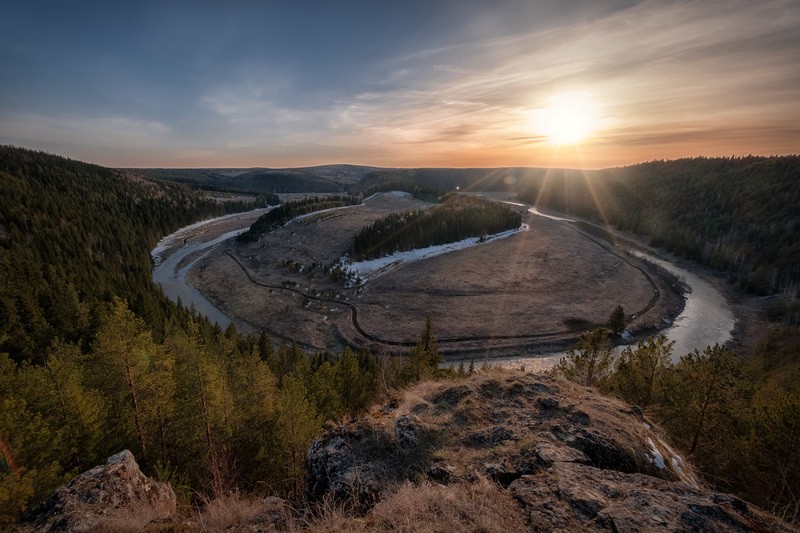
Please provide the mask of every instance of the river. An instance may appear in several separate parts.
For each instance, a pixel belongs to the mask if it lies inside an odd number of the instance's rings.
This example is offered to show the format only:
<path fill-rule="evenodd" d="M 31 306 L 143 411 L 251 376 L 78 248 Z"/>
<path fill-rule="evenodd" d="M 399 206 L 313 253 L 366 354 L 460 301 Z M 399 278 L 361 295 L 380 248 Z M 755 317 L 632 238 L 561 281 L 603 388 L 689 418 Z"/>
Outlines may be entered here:
<path fill-rule="evenodd" d="M 232 320 L 186 281 L 186 275 L 193 266 L 216 246 L 244 232 L 263 210 L 256 210 L 245 214 L 231 215 L 194 224 L 165 237 L 151 253 L 154 263 L 153 280 L 161 286 L 167 296 L 174 301 L 180 299 L 185 306 L 193 306 L 196 310 L 225 329 Z M 702 277 L 661 258 L 637 246 L 628 251 L 663 268 L 682 280 L 689 289 L 684 309 L 664 331 L 668 339 L 675 342 L 673 350 L 673 361 L 694 350 L 703 351 L 708 345 L 723 344 L 731 340 L 735 319 L 732 309 L 721 292 Z M 530 357 L 491 359 L 490 364 L 509 367 L 524 367 L 530 370 L 545 370 L 555 365 L 563 353 L 555 353 L 549 355 Z M 204 225 L 226 221 L 228 231 L 220 235 L 212 232 L 207 240 L 187 243 L 187 236 L 196 237 Z M 578 222 L 573 219 L 543 213 L 532 207 L 530 213 L 568 224 Z M 173 253 L 164 258 L 165 250 L 173 248 Z M 182 261 L 191 254 L 192 258 L 181 265 Z M 457 365 L 459 360 L 449 363 Z"/>
<path fill-rule="evenodd" d="M 697 275 L 657 256 L 639 246 L 626 248 L 632 254 L 666 270 L 681 280 L 688 289 L 683 310 L 663 332 L 669 341 L 673 341 L 672 362 L 677 362 L 682 356 L 695 350 L 702 352 L 706 347 L 716 344 L 723 345 L 732 339 L 732 334 L 735 324 L 735 317 L 730 305 L 720 291 L 709 282 Z M 492 359 L 487 362 L 497 366 L 523 368 L 533 371 L 543 371 L 553 367 L 565 353 L 561 352 L 537 357 L 514 357 L 498 359 Z M 534 215 L 569 224 L 579 222 L 575 219 L 543 213 L 533 206 L 528 211 Z M 600 230 L 620 236 L 612 230 L 591 224 Z M 614 349 L 617 354 L 624 349 L 624 345 Z M 520 206 L 524 204 L 508 202 Z M 454 361 L 455 366 L 462 361 Z"/>
<path fill-rule="evenodd" d="M 167 297 L 176 302 L 180 300 L 185 307 L 193 306 L 195 310 L 224 329 L 228 327 L 232 322 L 229 316 L 219 309 L 198 290 L 186 281 L 186 274 L 216 246 L 246 231 L 257 217 L 270 208 L 266 208 L 214 218 L 187 226 L 163 238 L 151 252 L 151 258 L 153 262 L 153 281 L 161 287 Z M 195 242 L 188 242 L 189 238 L 196 239 L 204 227 L 224 223 L 234 228 L 220 235 L 211 232 L 208 240 L 199 239 Z M 181 264 L 183 260 L 191 255 L 192 259 Z M 174 250 L 165 258 L 167 250 Z"/>

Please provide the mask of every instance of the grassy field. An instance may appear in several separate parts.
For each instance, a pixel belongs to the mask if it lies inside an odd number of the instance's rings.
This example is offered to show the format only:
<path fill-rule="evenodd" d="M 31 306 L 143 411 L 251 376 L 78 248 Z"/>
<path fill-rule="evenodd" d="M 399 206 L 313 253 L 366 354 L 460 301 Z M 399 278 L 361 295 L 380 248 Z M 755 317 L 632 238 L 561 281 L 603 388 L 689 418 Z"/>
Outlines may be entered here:
<path fill-rule="evenodd" d="M 578 329 L 604 323 L 617 303 L 630 313 L 647 308 L 657 287 L 660 295 L 653 307 L 629 325 L 640 330 L 657 326 L 680 307 L 680 298 L 667 280 L 646 265 L 599 244 L 589 236 L 555 221 L 530 216 L 525 220 L 531 229 L 500 240 L 405 265 L 373 278 L 360 288 L 346 288 L 325 272 L 325 267 L 339 260 L 360 228 L 392 212 L 430 206 L 405 195 L 385 194 L 372 198 L 363 205 L 321 213 L 288 224 L 252 244 L 237 243 L 218 249 L 199 264 L 188 279 L 238 322 L 256 330 L 266 329 L 277 338 L 295 340 L 315 349 L 334 349 L 345 343 L 382 352 L 401 352 L 416 340 L 428 314 L 432 317 L 440 347 L 445 354 L 485 356 L 500 355 L 527 355 L 551 349 L 574 339 Z M 361 331 L 353 325 L 353 308 Z"/>

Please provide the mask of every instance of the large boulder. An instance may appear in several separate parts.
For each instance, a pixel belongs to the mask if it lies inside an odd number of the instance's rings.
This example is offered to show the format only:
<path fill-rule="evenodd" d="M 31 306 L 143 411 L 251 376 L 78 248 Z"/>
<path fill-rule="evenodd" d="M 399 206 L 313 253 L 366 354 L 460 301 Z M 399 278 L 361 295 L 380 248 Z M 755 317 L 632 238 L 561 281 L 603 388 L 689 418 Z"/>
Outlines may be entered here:
<path fill-rule="evenodd" d="M 413 415 L 398 417 L 393 424 L 393 431 L 389 432 L 364 420 L 350 423 L 330 431 L 313 443 L 306 455 L 308 497 L 312 500 L 318 500 L 328 496 L 354 509 L 366 510 L 376 503 L 384 491 L 398 482 L 415 477 L 414 473 L 420 472 L 431 446 L 430 436 Z"/>
<path fill-rule="evenodd" d="M 422 383 L 404 392 L 403 397 L 363 419 L 331 430 L 315 442 L 308 453 L 309 489 L 315 498 L 331 497 L 368 507 L 395 509 L 409 495 L 401 489 L 411 481 L 419 488 L 417 499 L 436 492 L 438 501 L 416 503 L 435 510 L 465 496 L 465 488 L 489 479 L 496 491 L 515 500 L 519 521 L 530 531 L 792 531 L 790 526 L 736 497 L 705 490 L 685 460 L 665 442 L 662 434 L 636 408 L 583 387 L 547 376 L 498 373 L 475 376 L 460 383 Z"/>
<path fill-rule="evenodd" d="M 168 484 L 156 482 L 142 473 L 132 453 L 125 450 L 108 458 L 107 463 L 93 468 L 79 475 L 63 486 L 56 489 L 50 498 L 27 515 L 20 530 L 48 531 L 73 531 L 77 532 L 127 530 L 141 529 L 153 521 L 173 519 L 176 514 L 176 495 Z"/>

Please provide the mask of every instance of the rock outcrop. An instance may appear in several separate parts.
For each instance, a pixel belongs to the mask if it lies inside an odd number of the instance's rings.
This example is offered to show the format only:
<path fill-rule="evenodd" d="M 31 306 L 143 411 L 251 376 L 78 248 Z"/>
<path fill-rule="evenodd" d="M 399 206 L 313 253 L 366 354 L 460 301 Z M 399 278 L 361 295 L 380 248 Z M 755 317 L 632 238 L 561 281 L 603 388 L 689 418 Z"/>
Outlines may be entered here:
<path fill-rule="evenodd" d="M 665 443 L 640 410 L 589 389 L 546 376 L 500 374 L 470 378 L 465 384 L 423 383 L 364 419 L 349 423 L 325 434 L 312 445 L 307 456 L 309 496 L 318 499 L 327 496 L 366 512 L 373 504 L 390 500 L 400 484 L 409 481 L 451 487 L 456 493 L 482 477 L 494 481 L 496 490 L 513 495 L 528 531 L 793 531 L 790 527 L 736 497 L 705 490 L 684 460 Z"/>
<path fill-rule="evenodd" d="M 63 486 L 56 489 L 51 497 L 27 515 L 18 531 L 106 531 L 143 529 L 148 523 L 173 519 L 176 513 L 176 495 L 168 484 L 156 482 L 142 473 L 131 452 L 125 450 L 108 458 L 107 464 L 95 467 L 79 475 Z"/>

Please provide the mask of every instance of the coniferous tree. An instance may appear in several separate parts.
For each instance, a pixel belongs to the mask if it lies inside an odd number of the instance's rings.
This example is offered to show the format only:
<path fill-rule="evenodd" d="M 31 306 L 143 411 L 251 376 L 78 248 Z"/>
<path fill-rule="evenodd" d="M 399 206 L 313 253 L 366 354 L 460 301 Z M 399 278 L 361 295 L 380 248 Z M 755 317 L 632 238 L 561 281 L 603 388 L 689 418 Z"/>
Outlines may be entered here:
<path fill-rule="evenodd" d="M 607 325 L 612 334 L 621 334 L 625 329 L 626 321 L 624 309 L 621 305 L 617 305 L 610 315 Z"/>
<path fill-rule="evenodd" d="M 293 376 L 286 376 L 278 396 L 277 408 L 278 406 L 277 427 L 279 441 L 282 445 L 286 477 L 289 481 L 290 494 L 296 497 L 301 494 L 302 482 L 305 473 L 304 464 L 306 451 L 314 438 L 319 435 L 322 427 L 322 420 L 308 395 L 308 391 L 301 380 Z"/>
<path fill-rule="evenodd" d="M 570 380 L 586 386 L 596 386 L 608 373 L 611 368 L 612 360 L 612 352 L 608 337 L 608 329 L 599 328 L 581 335 L 576 347 L 568 350 L 566 356 L 561 358 L 556 368 L 558 372 Z"/>
<path fill-rule="evenodd" d="M 735 355 L 728 349 L 716 345 L 707 348 L 701 353 L 696 350 L 682 357 L 674 372 L 669 373 L 669 382 L 666 388 L 669 394 L 662 408 L 662 417 L 671 433 L 689 455 L 694 454 L 705 439 L 719 440 L 725 436 L 719 425 L 728 409 L 733 408 L 733 390 L 737 369 Z"/>
<path fill-rule="evenodd" d="M 668 341 L 664 333 L 638 342 L 635 348 L 628 346 L 621 353 L 615 364 L 614 371 L 604 388 L 611 391 L 624 400 L 644 408 L 662 401 L 665 393 L 665 380 L 671 369 L 671 354 L 674 341 Z"/>

